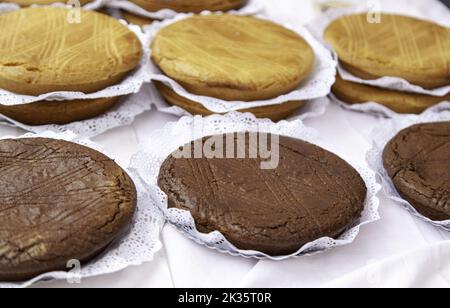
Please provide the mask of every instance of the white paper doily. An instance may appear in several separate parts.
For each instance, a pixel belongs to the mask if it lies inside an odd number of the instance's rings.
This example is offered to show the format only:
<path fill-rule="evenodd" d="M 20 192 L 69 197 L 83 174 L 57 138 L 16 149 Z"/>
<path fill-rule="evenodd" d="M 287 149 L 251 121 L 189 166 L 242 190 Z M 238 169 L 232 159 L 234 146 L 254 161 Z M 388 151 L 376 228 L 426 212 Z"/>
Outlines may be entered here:
<path fill-rule="evenodd" d="M 433 221 L 419 213 L 409 202 L 402 198 L 396 189 L 392 180 L 385 169 L 382 156 L 387 143 L 395 137 L 401 130 L 419 123 L 426 123 L 450 121 L 450 111 L 444 111 L 440 113 L 436 113 L 428 111 L 419 116 L 398 117 L 397 119 L 383 121 L 383 124 L 374 130 L 371 135 L 371 139 L 373 142 L 373 148 L 368 152 L 367 157 L 368 164 L 377 172 L 383 185 L 383 189 L 389 198 L 396 203 L 401 205 L 413 215 L 435 226 L 442 228 L 447 231 L 450 231 L 450 220 L 446 221 Z"/>
<path fill-rule="evenodd" d="M 289 93 L 270 100 L 253 101 L 249 102 L 235 101 L 227 101 L 215 98 L 196 95 L 188 92 L 178 83 L 174 80 L 163 74 L 159 68 L 151 60 L 152 72 L 151 80 L 155 81 L 159 81 L 168 86 L 179 95 L 188 99 L 199 103 L 207 109 L 215 113 L 224 113 L 257 107 L 282 104 L 289 101 L 308 100 L 324 97 L 330 93 L 330 90 L 335 81 L 336 69 L 337 64 L 328 50 L 321 45 L 305 28 L 294 28 L 284 25 L 285 27 L 293 30 L 305 39 L 313 49 L 316 57 L 313 71 L 309 77 L 300 85 L 298 89 Z M 149 41 L 151 42 L 159 30 L 171 24 L 192 16 L 192 14 L 178 14 L 174 19 L 157 22 L 143 28 Z M 259 18 L 266 19 L 265 17 L 257 16 Z"/>
<path fill-rule="evenodd" d="M 447 86 L 432 90 L 425 89 L 420 86 L 414 85 L 405 80 L 401 78 L 395 77 L 383 77 L 378 79 L 372 80 L 365 80 L 357 77 L 353 75 L 342 67 L 342 65 L 338 63 L 338 71 L 341 77 L 345 80 L 350 81 L 356 83 L 367 85 L 374 86 L 397 91 L 408 92 L 433 96 L 441 97 L 447 95 L 450 91 L 450 86 Z"/>
<path fill-rule="evenodd" d="M 322 238 L 303 246 L 298 252 L 288 256 L 272 257 L 260 252 L 239 250 L 224 238 L 222 234 L 218 232 L 203 234 L 197 231 L 191 212 L 174 209 L 168 209 L 167 196 L 157 187 L 157 180 L 160 168 L 165 159 L 181 146 L 194 140 L 210 135 L 247 131 L 254 132 L 265 132 L 292 137 L 305 140 L 330 150 L 326 144 L 318 138 L 316 131 L 310 128 L 305 127 L 300 120 L 289 122 L 283 121 L 276 124 L 268 120 L 258 120 L 251 113 L 243 114 L 234 112 L 224 116 L 216 115 L 205 117 L 183 117 L 177 122 L 168 123 L 165 127 L 150 134 L 147 138 L 147 142 L 142 143 L 142 148 L 131 160 L 130 169 L 135 170 L 147 186 L 155 204 L 164 212 L 168 221 L 177 226 L 181 232 L 198 243 L 213 249 L 236 256 L 261 259 L 282 260 L 292 257 L 321 252 L 336 247 L 352 243 L 358 234 L 361 226 L 379 219 L 378 209 L 379 201 L 376 196 L 381 187 L 377 184 L 374 171 L 366 167 L 355 166 L 363 178 L 368 189 L 368 194 L 364 211 L 358 224 L 347 231 L 338 239 Z"/>
<path fill-rule="evenodd" d="M 324 114 L 330 102 L 327 97 L 308 101 L 301 107 L 289 118 L 294 119 L 298 119 L 303 120 L 318 117 Z M 174 115 L 179 117 L 186 116 L 192 116 L 189 112 L 177 106 L 173 106 L 169 105 L 159 93 L 157 89 L 151 84 L 151 101 L 158 111 L 165 113 Z"/>
<path fill-rule="evenodd" d="M 0 114 L 0 120 L 0 125 L 10 125 L 18 127 L 30 132 L 36 133 L 40 133 L 48 131 L 59 132 L 71 131 L 78 135 L 89 138 L 99 135 L 111 129 L 131 124 L 137 116 L 147 111 L 151 110 L 150 93 L 149 84 L 145 84 L 142 88 L 140 92 L 120 99 L 119 100 L 115 107 L 105 113 L 94 118 L 71 123 L 63 125 L 58 125 L 54 124 L 50 125 L 45 125 L 33 126 L 24 124 Z"/>
<path fill-rule="evenodd" d="M 122 96 L 137 93 L 141 88 L 143 84 L 150 81 L 150 73 L 151 67 L 149 42 L 139 26 L 127 25 L 125 21 L 119 21 L 123 24 L 139 38 L 143 48 L 143 53 L 142 58 L 137 68 L 133 71 L 123 80 L 119 84 L 111 86 L 99 91 L 93 93 L 85 94 L 81 92 L 75 92 L 67 91 L 48 93 L 37 96 L 31 96 L 18 94 L 7 91 L 3 89 L 0 89 L 0 101 L 2 105 L 17 105 L 46 100 L 54 100 L 59 101 L 63 100 L 86 99 L 93 99 L 111 97 Z M 11 11 L 11 5 L 7 5 L 4 7 L 0 6 L 0 13 L 4 10 Z"/>
<path fill-rule="evenodd" d="M 404 114 L 398 113 L 383 105 L 379 103 L 375 102 L 369 102 L 357 104 L 350 104 L 343 101 L 338 98 L 332 93 L 329 96 L 330 100 L 336 103 L 341 107 L 346 110 L 364 113 L 370 114 L 374 116 L 389 118 L 393 118 L 403 116 L 414 115 L 412 114 Z M 429 108 L 424 112 L 437 113 L 447 110 L 450 110 L 450 102 L 445 101 Z"/>
<path fill-rule="evenodd" d="M 0 14 L 7 13 L 12 11 L 19 10 L 20 8 L 20 6 L 16 4 L 12 3 L 0 3 Z"/>
<path fill-rule="evenodd" d="M 430 95 L 431 96 L 444 96 L 450 93 L 450 86 L 447 86 L 430 90 L 410 83 L 404 79 L 396 77 L 391 77 L 387 76 L 374 80 L 364 80 L 353 75 L 338 64 L 338 71 L 343 79 L 351 82 L 379 87 L 393 90 Z M 358 13 L 368 12 L 368 7 L 363 4 L 349 8 L 330 10 L 322 14 L 308 25 L 307 27 L 315 37 L 323 43 L 330 50 L 334 52 L 332 47 L 324 41 L 323 36 L 326 29 L 331 22 L 343 16 Z M 411 16 L 430 19 L 434 22 L 441 23 L 447 26 L 450 22 L 450 16 L 434 14 L 437 16 L 426 15 L 424 11 L 424 15 L 411 14 Z M 403 14 L 408 14 L 408 10 L 406 7 Z"/>
<path fill-rule="evenodd" d="M 137 15 L 153 19 L 159 20 L 170 19 L 175 17 L 178 13 L 172 10 L 168 9 L 164 9 L 157 12 L 150 12 L 140 7 L 136 4 L 132 2 L 125 0 L 109 0 L 105 6 L 124 10 Z M 249 0 L 248 4 L 242 8 L 238 10 L 234 10 L 226 13 L 244 15 L 254 15 L 262 12 L 264 8 L 264 4 L 263 0 Z"/>
<path fill-rule="evenodd" d="M 164 218 L 162 212 L 155 206 L 151 206 L 153 201 L 148 191 L 138 175 L 133 172 L 127 171 L 135 183 L 138 194 L 137 209 L 130 230 L 113 242 L 103 254 L 86 264 L 82 265 L 80 272 L 75 274 L 81 279 L 117 272 L 131 266 L 137 266 L 153 260 L 155 254 L 161 249 L 162 245 L 159 239 L 159 235 L 164 222 Z M 29 134 L 19 137 L 4 137 L 0 139 L 12 139 L 41 137 L 64 140 L 77 143 L 91 148 L 105 154 L 102 147 L 86 139 L 82 139 L 71 132 L 67 132 L 58 134 L 51 132 L 47 132 L 40 134 Z M 28 287 L 40 281 L 47 281 L 57 279 L 67 279 L 69 275 L 65 272 L 51 272 L 39 276 L 25 282 L 17 283 L 0 282 L 0 288 L 9 288 Z M 127 163 L 116 161 L 126 171 Z"/>
<path fill-rule="evenodd" d="M 83 9 L 88 10 L 97 10 L 103 8 L 109 0 L 94 0 L 94 1 L 87 3 L 83 6 Z"/>

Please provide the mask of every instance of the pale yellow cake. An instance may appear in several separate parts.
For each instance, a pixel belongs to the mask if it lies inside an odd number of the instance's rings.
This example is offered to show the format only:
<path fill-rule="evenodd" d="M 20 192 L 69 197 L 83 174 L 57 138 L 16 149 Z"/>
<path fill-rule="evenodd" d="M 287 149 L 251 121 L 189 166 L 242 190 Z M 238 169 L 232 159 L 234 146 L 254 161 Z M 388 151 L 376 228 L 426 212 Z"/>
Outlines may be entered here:
<path fill-rule="evenodd" d="M 374 79 L 385 76 L 393 76 L 403 78 L 414 84 L 427 88 L 435 88 L 450 85 L 450 29 L 431 22 L 410 17 L 397 15 L 381 14 L 381 23 L 370 23 L 366 14 L 357 14 L 343 17 L 336 20 L 329 25 L 324 34 L 325 40 L 332 45 L 344 66 L 352 73 L 364 79 Z"/>
<path fill-rule="evenodd" d="M 195 16 L 179 21 L 160 30 L 153 41 L 152 46 L 152 59 L 166 75 L 177 81 L 190 92 L 199 95 L 214 97 L 229 101 L 251 101 L 269 99 L 288 93 L 297 88 L 311 73 L 315 57 L 313 50 L 304 39 L 294 32 L 272 22 L 253 17 L 247 17 L 224 14 L 220 15 L 215 14 L 204 16 Z"/>
<path fill-rule="evenodd" d="M 142 47 L 136 35 L 115 19 L 100 13 L 89 11 L 81 11 L 81 22 L 77 23 L 71 17 L 69 10 L 65 8 L 44 7 L 46 8 L 28 8 L 0 15 L 0 88 L 21 94 L 36 95 L 57 91 L 78 91 L 86 93 L 94 92 L 115 84 L 122 80 L 128 73 L 136 68 L 142 56 Z"/>

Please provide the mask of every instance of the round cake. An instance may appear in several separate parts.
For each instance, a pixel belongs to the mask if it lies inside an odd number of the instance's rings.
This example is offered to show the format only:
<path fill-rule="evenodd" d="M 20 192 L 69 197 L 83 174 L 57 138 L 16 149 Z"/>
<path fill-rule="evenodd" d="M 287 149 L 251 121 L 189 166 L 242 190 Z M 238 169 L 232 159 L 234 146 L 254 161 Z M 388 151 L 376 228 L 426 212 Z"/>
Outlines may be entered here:
<path fill-rule="evenodd" d="M 225 14 L 203 16 L 194 16 L 174 23 L 160 30 L 152 42 L 152 59 L 166 75 L 180 83 L 185 89 L 194 94 L 213 97 L 229 101 L 250 101 L 270 99 L 295 90 L 311 72 L 315 57 L 313 51 L 306 41 L 296 33 L 274 23 L 253 17 L 236 16 Z"/>
<path fill-rule="evenodd" d="M 450 219 L 450 122 L 442 122 L 440 123 L 434 123 L 420 124 L 412 126 L 403 130 L 390 141 L 384 150 L 383 157 L 385 168 L 392 180 L 399 194 L 413 206 L 418 212 L 434 221 L 442 221 Z"/>
<path fill-rule="evenodd" d="M 67 269 L 66 264 L 70 259 L 86 262 L 99 254 L 123 232 L 128 229 L 136 208 L 137 196 L 135 187 L 129 176 L 112 160 L 100 153 L 87 147 L 65 141 L 42 138 L 0 140 L 0 167 L 1 171 L 0 202 L 0 277 L 0 281 L 20 281 L 30 279 L 42 273 Z"/>
<path fill-rule="evenodd" d="M 431 107 L 439 103 L 446 101 L 450 101 L 450 94 L 443 97 L 439 97 L 413 93 L 404 92 L 380 88 L 351 82 L 342 79 L 338 74 L 336 81 L 332 88 L 332 92 L 341 100 L 350 104 L 357 104 L 369 102 L 376 102 L 385 106 L 398 113 L 415 114 L 419 114 Z"/>
<path fill-rule="evenodd" d="M 367 14 L 356 14 L 342 17 L 336 20 L 329 25 L 324 34 L 325 40 L 330 43 L 338 55 L 345 68 L 358 77 L 365 79 L 375 79 L 386 76 L 391 76 L 403 78 L 414 84 L 427 88 L 435 88 L 450 85 L 450 28 L 446 28 L 431 22 L 410 17 L 386 14 L 381 14 L 381 23 L 370 23 L 367 18 Z"/>
<path fill-rule="evenodd" d="M 251 108 L 240 110 L 238 111 L 243 113 L 250 112 L 258 118 L 268 118 L 274 121 L 279 121 L 287 118 L 291 116 L 305 104 L 303 101 L 293 101 L 282 104 Z M 201 115 L 206 116 L 214 114 L 213 112 L 207 109 L 202 105 L 179 95 L 169 87 L 159 82 L 155 82 L 155 85 L 161 95 L 169 105 L 177 106 L 187 111 L 193 115 Z"/>
<path fill-rule="evenodd" d="M 31 125 L 41 125 L 54 124 L 61 125 L 93 118 L 103 114 L 115 106 L 119 98 L 117 97 L 113 97 L 111 98 L 105 98 L 86 100 L 54 101 L 43 101 L 27 104 L 9 106 L 5 105 L 0 105 L 0 113 L 12 119 L 24 124 Z"/>
<path fill-rule="evenodd" d="M 262 158 L 249 158 L 249 134 L 244 135 L 246 140 L 245 148 L 238 148 L 239 137 L 235 134 L 230 136 L 223 135 L 215 136 L 216 140 L 222 140 L 224 153 L 228 153 L 234 137 L 233 152 L 237 149 L 248 154 L 245 159 L 231 158 L 204 158 L 192 159 L 188 157 L 178 158 L 174 154 L 168 157 L 161 167 L 158 182 L 159 187 L 168 195 L 169 208 L 175 208 L 190 211 L 200 232 L 205 233 L 219 231 L 233 244 L 240 249 L 261 251 L 267 254 L 276 256 L 294 253 L 307 243 L 326 236 L 334 238 L 339 236 L 359 219 L 364 207 L 367 191 L 364 181 L 355 169 L 335 155 L 321 148 L 304 141 L 281 136 L 279 140 L 279 161 L 277 169 L 261 170 Z M 190 149 L 193 158 L 196 143 L 206 145 L 210 137 L 183 146 L 180 150 Z M 270 135 L 269 146 L 274 135 Z"/>
<path fill-rule="evenodd" d="M 45 7 L 24 9 L 0 15 L 0 84 L 0 88 L 20 94 L 35 95 L 58 91 L 77 91 L 88 93 L 97 91 L 117 83 L 139 64 L 142 53 L 142 47 L 136 35 L 115 19 L 100 13 L 89 11 L 81 11 L 81 23 L 70 23 L 70 11 L 65 8 Z"/>
<path fill-rule="evenodd" d="M 66 0 L 5 0 L 0 2 L 14 3 L 23 7 L 27 7 L 33 5 L 50 5 L 56 3 L 68 3 L 68 1 Z M 93 0 L 78 0 L 81 5 L 85 5 Z"/>
<path fill-rule="evenodd" d="M 188 12 L 199 13 L 203 11 L 227 11 L 240 8 L 244 6 L 247 2 L 247 0 L 129 0 L 139 6 L 151 12 L 156 12 L 160 10 L 167 9 L 173 10 L 177 12 L 181 12 L 188 13 Z"/>

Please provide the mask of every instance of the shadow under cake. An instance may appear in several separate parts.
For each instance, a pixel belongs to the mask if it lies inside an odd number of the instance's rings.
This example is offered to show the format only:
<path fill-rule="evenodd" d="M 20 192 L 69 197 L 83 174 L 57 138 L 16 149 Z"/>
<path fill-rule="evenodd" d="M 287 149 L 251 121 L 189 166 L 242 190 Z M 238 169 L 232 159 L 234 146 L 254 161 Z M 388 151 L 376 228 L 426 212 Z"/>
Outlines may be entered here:
<path fill-rule="evenodd" d="M 296 33 L 281 26 L 268 21 L 252 17 L 235 16 L 225 14 L 221 15 L 195 16 L 176 22 L 162 29 L 158 32 L 152 43 L 152 59 L 164 74 L 178 82 L 189 92 L 197 95 L 213 97 L 228 101 L 251 101 L 272 99 L 295 90 L 308 77 L 312 70 L 315 57 L 314 52 L 307 42 Z"/>
<path fill-rule="evenodd" d="M 367 14 L 354 14 L 339 18 L 329 25 L 324 34 L 325 40 L 332 45 L 344 67 L 354 75 L 364 79 L 375 79 L 386 76 L 400 77 L 413 84 L 428 88 L 436 88 L 450 85 L 450 29 L 431 22 L 401 15 L 380 14 L 381 22 L 377 23 L 369 22 Z"/>
<path fill-rule="evenodd" d="M 100 253 L 121 234 L 129 228 L 137 204 L 137 194 L 134 184 L 129 176 L 115 162 L 99 152 L 83 146 L 66 141 L 43 138 L 25 138 L 0 140 L 0 167 L 2 171 L 1 178 L 4 185 L 0 185 L 0 223 L 2 227 L 0 231 L 0 281 L 21 281 L 30 279 L 43 273 L 62 270 L 67 270 L 66 265 L 69 260 L 79 260 L 85 263 Z"/>
<path fill-rule="evenodd" d="M 341 100 L 350 104 L 359 104 L 369 102 L 376 102 L 385 106 L 398 113 L 415 114 L 419 114 L 423 112 L 427 109 L 435 105 L 445 101 L 450 101 L 450 94 L 442 97 L 431 96 L 422 94 L 410 93 L 386 89 L 360 84 L 344 80 L 338 74 L 336 81 L 332 88 L 332 92 Z"/>
<path fill-rule="evenodd" d="M 142 55 L 142 47 L 136 35 L 115 19 L 100 13 L 81 10 L 81 23 L 70 23 L 68 19 L 68 8 L 41 7 L 39 8 L 28 8 L 0 15 L 0 81 L 0 88 L 16 93 L 37 96 L 41 94 L 59 91 L 78 91 L 86 93 L 94 92 L 115 84 L 122 80 L 127 74 L 138 66 Z"/>
<path fill-rule="evenodd" d="M 412 205 L 418 212 L 432 220 L 437 221 L 450 220 L 450 122 L 442 122 L 440 123 L 431 123 L 414 125 L 403 130 L 394 137 L 387 145 L 384 150 L 383 157 L 384 165 L 396 188 L 400 195 Z"/>
<path fill-rule="evenodd" d="M 205 233 L 220 231 L 226 239 L 240 249 L 260 251 L 273 256 L 287 255 L 295 252 L 307 243 L 326 236 L 336 238 L 355 223 L 362 213 L 367 193 L 367 189 L 363 180 L 357 171 L 339 157 L 319 147 L 303 141 L 286 137 L 279 137 L 279 165 L 274 169 L 262 170 L 260 165 L 263 160 L 259 158 L 249 158 L 249 135 L 246 135 L 245 149 L 246 159 L 228 158 L 198 159 L 167 157 L 160 170 L 158 185 L 168 196 L 168 207 L 190 211 L 200 232 Z M 225 135 L 214 136 L 223 142 L 223 153 L 225 158 L 230 144 Z M 193 156 L 195 147 L 193 142 L 181 148 L 182 152 L 187 146 Z M 237 135 L 233 134 L 234 141 L 233 152 L 238 146 Z M 204 146 L 210 137 L 206 137 L 199 143 Z M 268 139 L 270 144 L 275 135 L 270 135 Z"/>
<path fill-rule="evenodd" d="M 168 9 L 173 10 L 177 12 L 184 13 L 199 13 L 205 11 L 226 11 L 239 9 L 244 6 L 245 6 L 248 1 L 246 0 L 129 0 L 150 12 L 156 12 L 164 9 Z"/>
<path fill-rule="evenodd" d="M 274 121 L 279 121 L 287 118 L 291 116 L 305 104 L 303 101 L 293 101 L 277 105 L 273 105 L 253 108 L 244 109 L 238 111 L 244 113 L 249 112 L 253 114 L 258 118 L 268 118 Z M 194 115 L 201 115 L 205 116 L 214 114 L 213 112 L 207 109 L 200 104 L 179 95 L 169 87 L 166 86 L 160 82 L 155 82 L 155 85 L 161 95 L 170 105 L 177 106 L 185 110 Z"/>

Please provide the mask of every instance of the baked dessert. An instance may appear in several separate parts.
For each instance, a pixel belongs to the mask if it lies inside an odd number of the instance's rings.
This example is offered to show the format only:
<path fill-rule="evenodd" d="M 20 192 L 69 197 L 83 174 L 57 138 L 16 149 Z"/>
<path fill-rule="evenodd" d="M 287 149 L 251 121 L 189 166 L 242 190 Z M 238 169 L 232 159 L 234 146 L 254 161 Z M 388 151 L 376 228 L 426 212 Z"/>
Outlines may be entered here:
<path fill-rule="evenodd" d="M 177 12 L 181 12 L 188 13 L 188 12 L 199 13 L 203 11 L 227 11 L 240 8 L 244 6 L 247 2 L 247 0 L 130 0 L 130 1 L 147 10 L 147 11 L 154 12 L 164 9 L 169 9 L 173 10 Z"/>
<path fill-rule="evenodd" d="M 105 98 L 86 100 L 56 101 L 42 101 L 28 104 L 8 106 L 4 105 L 0 105 L 0 113 L 12 119 L 24 124 L 31 125 L 39 125 L 56 124 L 61 125 L 93 118 L 103 114 L 112 108 L 118 101 L 119 97 L 113 97 L 111 98 Z"/>
<path fill-rule="evenodd" d="M 367 14 L 354 14 L 337 19 L 329 25 L 324 34 L 325 40 L 332 45 L 344 67 L 353 74 L 364 79 L 375 79 L 385 76 L 391 76 L 403 78 L 413 84 L 428 88 L 435 88 L 450 85 L 450 29 L 431 22 L 410 17 L 397 15 L 381 14 L 381 23 L 368 23 Z"/>
<path fill-rule="evenodd" d="M 332 88 L 332 92 L 341 100 L 350 104 L 357 104 L 369 102 L 376 102 L 385 106 L 398 113 L 413 114 L 420 114 L 428 108 L 445 101 L 450 101 L 450 94 L 443 97 L 430 96 L 421 94 L 411 93 L 385 89 L 351 82 L 342 79 L 338 74 L 336 81 Z"/>
<path fill-rule="evenodd" d="M 199 232 L 206 233 L 219 230 L 234 246 L 244 250 L 257 250 L 273 256 L 285 255 L 294 253 L 307 243 L 326 236 L 337 238 L 359 218 L 364 207 L 367 191 L 365 183 L 356 170 L 337 156 L 323 149 L 304 141 L 281 136 L 279 140 L 279 163 L 277 169 L 265 170 L 260 169 L 261 158 L 253 159 L 249 158 L 249 137 L 246 133 L 246 159 L 228 158 L 202 159 L 175 158 L 174 154 L 167 158 L 160 169 L 158 185 L 168 196 L 168 207 L 191 211 Z M 223 142 L 224 158 L 230 143 L 225 135 L 214 136 Z M 193 157 L 196 146 L 191 143 L 183 147 L 189 146 Z M 233 153 L 237 148 L 237 135 L 235 133 Z M 203 145 L 207 142 L 208 137 L 201 140 Z"/>
<path fill-rule="evenodd" d="M 152 24 L 153 20 L 149 18 L 140 16 L 123 10 L 122 9 L 121 13 L 123 17 L 128 23 L 136 25 L 141 26 L 141 27 L 147 25 Z"/>
<path fill-rule="evenodd" d="M 43 138 L 12 139 L 0 140 L 0 156 L 1 180 L 4 185 L 0 186 L 0 281 L 20 281 L 29 279 L 43 273 L 66 269 L 66 262 L 75 259 L 85 263 L 99 254 L 123 232 L 127 230 L 135 211 L 137 194 L 134 184 L 128 175 L 111 159 L 92 149 L 66 141 Z"/>
<path fill-rule="evenodd" d="M 142 53 L 142 47 L 136 35 L 115 19 L 104 14 L 88 11 L 81 11 L 81 23 L 68 23 L 68 8 L 40 7 L 38 8 L 28 8 L 0 15 L 0 83 L 0 87 L 9 91 L 21 94 L 34 95 L 58 91 L 77 91 L 88 93 L 97 91 L 117 83 L 139 64 Z"/>
<path fill-rule="evenodd" d="M 67 3 L 67 1 L 61 0 L 6 0 L 4 1 L 0 1 L 1 4 L 1 2 L 14 3 L 21 6 L 22 7 L 27 7 L 33 5 L 48 5 L 56 3 Z M 83 5 L 84 5 L 92 1 L 93 0 L 78 0 L 82 6 Z"/>
<path fill-rule="evenodd" d="M 274 121 L 279 121 L 287 118 L 291 116 L 305 104 L 303 101 L 293 101 L 277 105 L 272 105 L 245 109 L 238 111 L 243 113 L 248 112 L 252 113 L 258 118 L 268 118 Z M 155 85 L 161 95 L 169 105 L 177 106 L 187 111 L 193 115 L 201 115 L 205 116 L 214 114 L 213 112 L 207 109 L 200 104 L 179 95 L 169 87 L 159 82 L 155 82 Z"/>
<path fill-rule="evenodd" d="M 250 101 L 270 99 L 295 90 L 311 72 L 315 56 L 313 50 L 304 39 L 294 32 L 271 22 L 253 17 L 248 17 L 223 14 L 214 14 L 203 16 L 194 16 L 174 23 L 160 30 L 152 42 L 152 58 L 155 63 L 166 75 L 180 83 L 185 89 L 194 94 L 213 97 L 229 101 Z"/>
<path fill-rule="evenodd" d="M 450 219 L 450 122 L 419 124 L 405 129 L 398 134 L 389 142 L 384 150 L 383 157 L 384 165 L 396 188 L 400 195 L 412 205 L 418 212 L 434 221 L 442 221 Z"/>

